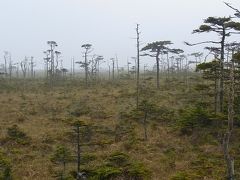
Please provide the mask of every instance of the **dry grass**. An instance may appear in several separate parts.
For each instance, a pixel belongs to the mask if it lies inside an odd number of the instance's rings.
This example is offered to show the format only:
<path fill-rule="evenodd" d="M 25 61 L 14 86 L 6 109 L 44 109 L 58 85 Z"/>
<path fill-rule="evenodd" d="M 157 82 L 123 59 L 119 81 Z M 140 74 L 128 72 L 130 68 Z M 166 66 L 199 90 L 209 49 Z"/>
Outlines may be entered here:
<path fill-rule="evenodd" d="M 114 133 L 116 125 L 119 124 L 119 112 L 124 112 L 135 107 L 135 102 L 134 93 L 136 84 L 132 81 L 124 81 L 118 84 L 111 85 L 106 82 L 101 85 L 86 89 L 80 86 L 67 86 L 57 87 L 52 91 L 46 91 L 45 87 L 32 88 L 36 91 L 27 91 L 23 93 L 16 91 L 2 91 L 0 98 L 0 139 L 4 139 L 7 135 L 6 130 L 14 124 L 17 124 L 21 130 L 27 134 L 31 140 L 29 145 L 23 145 L 6 143 L 1 146 L 12 161 L 14 179 L 25 179 L 34 180 L 53 179 L 53 172 L 56 166 L 49 160 L 56 146 L 62 144 L 67 146 L 74 150 L 75 146 L 68 137 L 67 133 L 74 131 L 70 124 L 73 121 L 80 120 L 92 126 L 98 127 L 100 132 L 93 132 L 93 137 L 92 141 L 101 145 L 97 145 L 83 148 L 83 153 L 93 153 L 97 159 L 84 166 L 92 168 L 102 163 L 106 156 L 116 151 L 121 151 L 129 154 L 132 158 L 145 164 L 147 168 L 152 170 L 152 180 L 167 180 L 177 172 L 191 169 L 191 162 L 195 161 L 198 157 L 197 152 L 193 150 L 193 146 L 189 137 L 179 136 L 179 133 L 170 127 L 168 123 L 160 122 L 150 122 L 148 129 L 148 141 L 143 141 L 143 129 L 142 125 L 133 120 L 133 124 L 137 140 L 133 147 L 128 147 L 128 137 L 119 142 L 115 142 Z M 176 110 L 183 106 L 185 96 L 181 98 L 182 91 L 175 87 L 169 90 L 163 88 L 160 92 L 155 91 L 155 97 L 152 99 L 157 102 L 159 106 L 164 105 Z M 92 115 L 85 115 L 78 117 L 71 116 L 69 112 L 73 109 L 73 104 L 78 102 L 85 102 L 93 113 Z M 216 146 L 205 145 L 201 147 L 205 153 L 213 153 L 216 151 L 220 153 L 220 149 Z M 106 112 L 106 118 L 98 118 L 94 114 Z M 75 168 L 75 164 L 72 163 L 67 166 L 68 170 Z M 148 82 L 147 85 L 154 84 Z M 211 179 L 211 177 L 206 177 L 206 179 Z M 35 84 L 30 85 L 35 87 Z"/>

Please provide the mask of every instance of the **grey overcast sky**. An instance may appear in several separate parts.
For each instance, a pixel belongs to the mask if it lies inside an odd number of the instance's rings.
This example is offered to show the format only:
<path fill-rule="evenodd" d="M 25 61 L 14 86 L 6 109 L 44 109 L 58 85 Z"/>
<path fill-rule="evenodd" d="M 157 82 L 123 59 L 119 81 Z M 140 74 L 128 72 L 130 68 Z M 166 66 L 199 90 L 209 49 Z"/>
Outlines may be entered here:
<path fill-rule="evenodd" d="M 48 48 L 46 41 L 53 40 L 59 44 L 58 50 L 62 52 L 62 55 L 65 65 L 69 66 L 70 59 L 74 56 L 76 60 L 82 59 L 82 54 L 81 45 L 85 43 L 90 43 L 94 46 L 94 53 L 105 56 L 106 60 L 118 54 L 121 64 L 126 62 L 127 57 L 135 56 L 135 27 L 136 23 L 140 23 L 141 33 L 141 40 L 144 46 L 145 43 L 160 40 L 170 40 L 174 43 L 173 47 L 185 49 L 187 54 L 193 51 L 201 51 L 201 48 L 184 47 L 183 41 L 195 42 L 206 38 L 207 36 L 203 35 L 191 34 L 192 30 L 196 28 L 209 16 L 226 16 L 233 15 L 234 11 L 225 6 L 222 0 L 0 0 L 0 65 L 3 61 L 3 51 L 7 50 L 11 52 L 13 61 L 20 61 L 26 56 L 34 56 L 40 68 L 42 66 L 43 60 L 43 51 Z M 240 0 L 226 0 L 227 2 L 232 3 L 235 7 L 240 8 Z M 216 35 L 211 35 L 211 39 L 218 38 Z M 239 36 L 236 36 L 236 40 L 240 40 Z M 142 60 L 144 64 L 146 59 Z M 147 60 L 151 62 L 155 60 Z"/>

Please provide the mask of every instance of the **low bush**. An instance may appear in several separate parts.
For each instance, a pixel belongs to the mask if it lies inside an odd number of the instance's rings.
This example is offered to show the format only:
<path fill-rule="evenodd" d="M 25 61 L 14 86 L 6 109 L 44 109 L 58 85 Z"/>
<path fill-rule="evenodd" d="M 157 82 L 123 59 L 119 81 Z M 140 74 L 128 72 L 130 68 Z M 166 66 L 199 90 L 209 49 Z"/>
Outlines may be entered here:
<path fill-rule="evenodd" d="M 178 127 L 179 127 L 182 134 L 191 134 L 195 128 L 206 127 L 211 125 L 212 123 L 212 118 L 210 114 L 204 109 L 201 107 L 193 107 L 195 108 L 190 108 L 180 112 L 180 117 L 177 122 Z"/>
<path fill-rule="evenodd" d="M 0 179 L 3 180 L 10 180 L 12 179 L 11 170 L 11 166 L 9 160 L 5 157 L 4 153 L 0 151 Z"/>
<path fill-rule="evenodd" d="M 8 139 L 15 141 L 18 143 L 23 144 L 23 145 L 28 144 L 30 143 L 30 139 L 26 134 L 25 132 L 21 131 L 19 127 L 17 125 L 13 125 L 13 126 L 8 128 L 7 131 Z"/>

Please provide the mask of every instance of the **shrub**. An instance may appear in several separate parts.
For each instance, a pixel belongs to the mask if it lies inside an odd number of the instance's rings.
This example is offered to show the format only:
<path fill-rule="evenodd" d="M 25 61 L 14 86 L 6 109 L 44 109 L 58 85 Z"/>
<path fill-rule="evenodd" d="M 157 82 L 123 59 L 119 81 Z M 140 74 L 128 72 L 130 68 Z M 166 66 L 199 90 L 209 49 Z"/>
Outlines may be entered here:
<path fill-rule="evenodd" d="M 5 157 L 3 153 L 0 151 L 0 179 L 6 180 L 10 180 L 12 179 L 11 172 L 11 168 L 9 160 Z"/>
<path fill-rule="evenodd" d="M 72 157 L 69 149 L 64 146 L 57 146 L 57 147 L 54 154 L 52 155 L 51 160 L 53 162 L 57 164 L 59 164 L 57 163 L 63 164 L 65 165 L 66 163 L 71 161 L 72 159 Z"/>
<path fill-rule="evenodd" d="M 112 154 L 108 158 L 109 163 L 108 164 L 115 167 L 121 167 L 125 166 L 129 164 L 129 156 L 127 154 L 120 152 L 116 152 Z"/>
<path fill-rule="evenodd" d="M 87 164 L 92 161 L 96 160 L 97 156 L 96 158 L 96 155 L 90 154 L 83 154 L 81 157 L 81 164 Z"/>
<path fill-rule="evenodd" d="M 116 152 L 112 154 L 107 158 L 107 161 L 104 165 L 99 167 L 92 171 L 92 173 L 89 173 L 90 177 L 89 179 L 98 180 L 107 180 L 120 179 L 124 179 L 139 180 L 150 179 L 150 171 L 142 164 L 138 162 L 131 161 L 130 157 L 126 154 L 121 152 Z"/>
<path fill-rule="evenodd" d="M 13 126 L 8 128 L 7 130 L 7 134 L 9 139 L 17 142 L 18 143 L 22 144 L 23 145 L 29 144 L 30 140 L 30 139 L 26 134 L 25 132 L 21 131 L 19 127 L 17 125 L 13 125 Z"/>
<path fill-rule="evenodd" d="M 56 164 L 61 164 L 63 167 L 63 169 L 57 172 L 55 172 L 56 177 L 59 179 L 69 179 L 66 174 L 66 165 L 67 163 L 72 161 L 72 156 L 70 150 L 64 146 L 60 145 L 59 147 L 58 145 L 54 153 L 51 158 L 51 161 Z"/>
<path fill-rule="evenodd" d="M 93 119 L 106 119 L 108 116 L 104 109 L 101 105 L 98 105 L 94 107 L 91 107 L 91 111 L 89 111 L 89 116 Z"/>
<path fill-rule="evenodd" d="M 128 179 L 141 180 L 146 179 L 150 179 L 150 171 L 141 163 L 135 162 L 133 163 L 128 167 L 127 172 L 127 176 L 130 178 Z"/>
<path fill-rule="evenodd" d="M 84 115 L 88 115 L 90 112 L 90 108 L 87 104 L 85 100 L 80 100 L 80 102 L 76 103 L 73 104 L 70 108 L 71 108 L 69 113 L 71 113 L 69 114 L 75 117 L 79 117 Z"/>
<path fill-rule="evenodd" d="M 25 133 L 21 131 L 17 125 L 13 125 L 12 127 L 8 128 L 8 129 L 7 133 L 10 138 L 15 139 L 22 139 L 27 137 Z"/>
<path fill-rule="evenodd" d="M 108 166 L 103 166 L 101 167 L 96 170 L 96 175 L 91 179 L 102 180 L 109 180 L 115 178 L 119 176 L 121 176 L 121 170 L 117 168 Z"/>
<path fill-rule="evenodd" d="M 191 180 L 187 174 L 183 172 L 180 172 L 176 173 L 172 178 L 171 176 L 171 180 Z"/>
<path fill-rule="evenodd" d="M 181 131 L 181 133 L 186 134 L 191 134 L 194 129 L 198 127 L 206 127 L 210 125 L 211 125 L 212 121 L 210 114 L 204 109 L 201 107 L 197 107 L 195 108 L 190 108 L 185 111 L 184 111 L 180 113 L 180 117 L 178 121 L 178 125 Z"/>

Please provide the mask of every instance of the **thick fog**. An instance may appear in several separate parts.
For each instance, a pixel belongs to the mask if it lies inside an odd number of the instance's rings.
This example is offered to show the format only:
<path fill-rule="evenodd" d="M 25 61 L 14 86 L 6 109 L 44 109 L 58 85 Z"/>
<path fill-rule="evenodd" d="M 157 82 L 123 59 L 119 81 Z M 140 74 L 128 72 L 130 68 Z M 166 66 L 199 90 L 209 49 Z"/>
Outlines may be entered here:
<path fill-rule="evenodd" d="M 226 16 L 233 15 L 234 11 L 227 7 L 222 0 L 20 0 L 0 0 L 0 20 L 1 24 L 0 33 L 0 63 L 3 63 L 3 51 L 7 51 L 11 52 L 13 61 L 20 61 L 26 56 L 34 56 L 39 68 L 43 68 L 43 51 L 48 48 L 46 41 L 53 40 L 58 43 L 58 50 L 62 52 L 62 58 L 66 67 L 70 67 L 70 58 L 75 57 L 76 61 L 82 59 L 82 52 L 81 45 L 85 43 L 93 44 L 94 54 L 103 55 L 107 60 L 117 55 L 122 66 L 126 63 L 127 57 L 135 56 L 135 31 L 136 23 L 140 23 L 141 39 L 142 46 L 149 42 L 160 40 L 171 40 L 174 44 L 172 47 L 184 49 L 188 53 L 196 51 L 201 51 L 201 47 L 186 47 L 183 43 L 183 41 L 197 42 L 206 38 L 217 39 L 217 34 L 205 35 L 191 34 L 192 30 L 196 28 L 209 16 Z M 240 4 L 239 0 L 229 0 L 228 2 L 239 8 Z M 141 63 L 154 63 L 154 60 L 147 58 L 143 58 Z"/>

